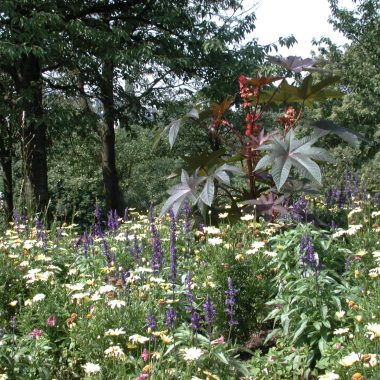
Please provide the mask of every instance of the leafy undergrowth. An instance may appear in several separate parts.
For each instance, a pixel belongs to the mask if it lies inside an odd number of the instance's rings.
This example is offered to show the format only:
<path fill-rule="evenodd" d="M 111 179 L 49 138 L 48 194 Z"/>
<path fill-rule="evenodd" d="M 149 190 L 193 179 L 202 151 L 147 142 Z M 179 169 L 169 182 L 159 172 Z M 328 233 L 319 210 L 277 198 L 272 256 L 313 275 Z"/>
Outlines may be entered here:
<path fill-rule="evenodd" d="M 378 379 L 380 375 L 378 360 L 380 341 L 380 295 L 379 291 L 380 261 L 379 229 L 380 214 L 370 200 L 337 210 L 332 207 L 330 217 L 345 214 L 347 226 L 331 230 L 318 229 L 312 224 L 290 221 L 275 223 L 256 222 L 253 215 L 245 215 L 240 222 L 230 226 L 227 209 L 222 215 L 219 227 L 192 227 L 186 210 L 180 219 L 169 216 L 159 219 L 129 210 L 122 219 L 110 213 L 103 223 L 98 209 L 96 222 L 90 231 L 83 233 L 77 225 L 62 225 L 47 231 L 39 220 L 26 221 L 16 215 L 13 225 L 0 237 L 0 300 L 1 306 L 0 379 L 208 379 Z"/>

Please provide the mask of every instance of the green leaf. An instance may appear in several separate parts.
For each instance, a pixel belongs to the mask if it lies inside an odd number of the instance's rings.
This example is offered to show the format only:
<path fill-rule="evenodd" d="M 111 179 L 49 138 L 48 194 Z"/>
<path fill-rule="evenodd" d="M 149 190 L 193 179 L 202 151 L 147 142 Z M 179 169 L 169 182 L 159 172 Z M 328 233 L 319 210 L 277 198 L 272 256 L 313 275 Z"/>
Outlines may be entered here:
<path fill-rule="evenodd" d="M 200 195 L 200 199 L 207 205 L 210 207 L 213 201 L 215 189 L 213 178 L 208 177 L 206 181 L 206 183 Z"/>
<path fill-rule="evenodd" d="M 355 148 L 359 148 L 362 141 L 368 141 L 359 133 L 351 130 L 347 128 L 341 126 L 329 120 L 319 120 L 321 121 L 316 121 L 305 127 L 312 128 L 315 130 L 317 136 L 320 137 L 324 136 L 330 133 L 332 133 L 336 135 L 349 144 Z"/>
<path fill-rule="evenodd" d="M 300 172 L 303 177 L 308 179 L 321 185 L 321 172 L 319 167 L 313 159 L 328 161 L 333 161 L 332 156 L 325 150 L 321 148 L 312 147 L 312 145 L 317 139 L 316 135 L 297 140 L 292 129 L 283 139 L 275 137 L 271 140 L 271 144 L 262 146 L 257 150 L 268 150 L 271 152 L 259 161 L 255 169 L 257 171 L 270 164 L 272 165 L 271 174 L 278 190 L 281 190 L 288 178 L 291 170 L 293 166 Z"/>
<path fill-rule="evenodd" d="M 223 352 L 219 352 L 215 353 L 215 354 L 220 361 L 225 364 L 228 365 L 229 363 L 226 357 Z"/>
<path fill-rule="evenodd" d="M 294 103 L 301 103 L 310 106 L 316 101 L 324 101 L 328 99 L 342 96 L 342 93 L 336 90 L 326 89 L 326 87 L 336 83 L 340 78 L 336 76 L 330 76 L 313 85 L 313 77 L 311 74 L 305 77 L 300 86 L 291 85 L 286 81 L 283 82 L 279 88 L 271 91 L 263 91 L 260 97 L 260 102 L 266 102 L 269 100 L 273 103 L 283 104 Z"/>
<path fill-rule="evenodd" d="M 307 327 L 308 323 L 307 319 L 306 321 L 304 321 L 296 331 L 293 336 L 292 343 L 295 343 L 297 340 L 305 330 Z"/>
<path fill-rule="evenodd" d="M 169 137 L 169 143 L 171 147 L 172 148 L 174 144 L 177 137 L 182 120 L 180 119 L 173 121 L 170 125 L 168 139 Z"/>
<path fill-rule="evenodd" d="M 322 323 L 318 321 L 314 321 L 313 324 L 313 325 L 315 328 L 315 329 L 319 331 L 321 329 L 322 325 Z"/>
<path fill-rule="evenodd" d="M 206 177 L 198 176 L 198 170 L 190 177 L 184 169 L 181 175 L 181 183 L 176 185 L 171 188 L 168 192 L 171 196 L 167 200 L 162 208 L 160 213 L 160 217 L 163 215 L 171 208 L 173 209 L 174 215 L 177 215 L 181 207 L 186 200 L 189 199 L 194 203 L 197 201 L 198 197 L 196 193 L 197 186 L 207 179 Z"/>
<path fill-rule="evenodd" d="M 321 353 L 323 354 L 323 352 L 324 352 L 327 345 L 327 344 L 326 340 L 322 337 L 321 337 L 318 342 L 318 347 Z"/>

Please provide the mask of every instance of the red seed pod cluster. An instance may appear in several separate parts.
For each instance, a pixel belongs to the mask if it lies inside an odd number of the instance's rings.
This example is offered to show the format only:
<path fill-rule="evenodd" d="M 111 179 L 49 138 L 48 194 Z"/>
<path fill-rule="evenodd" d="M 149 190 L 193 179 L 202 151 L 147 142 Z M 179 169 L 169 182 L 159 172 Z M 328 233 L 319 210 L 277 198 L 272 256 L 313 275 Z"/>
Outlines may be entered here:
<path fill-rule="evenodd" d="M 294 107 L 293 106 L 289 106 L 286 111 L 282 117 L 277 120 L 284 126 L 285 132 L 287 132 L 294 127 L 295 123 L 297 119 L 297 115 Z"/>
<path fill-rule="evenodd" d="M 258 88 L 256 87 L 251 87 L 253 86 L 249 83 L 249 79 L 245 76 L 240 74 L 239 81 L 240 95 L 243 101 L 242 105 L 244 109 L 245 108 L 252 106 L 251 102 L 252 98 L 257 96 L 258 92 Z"/>
<path fill-rule="evenodd" d="M 252 113 L 250 113 L 246 114 L 245 120 L 246 122 L 246 128 L 245 135 L 248 137 L 253 135 L 257 135 L 260 131 L 260 124 L 256 123 L 256 122 L 260 116 L 254 112 Z"/>

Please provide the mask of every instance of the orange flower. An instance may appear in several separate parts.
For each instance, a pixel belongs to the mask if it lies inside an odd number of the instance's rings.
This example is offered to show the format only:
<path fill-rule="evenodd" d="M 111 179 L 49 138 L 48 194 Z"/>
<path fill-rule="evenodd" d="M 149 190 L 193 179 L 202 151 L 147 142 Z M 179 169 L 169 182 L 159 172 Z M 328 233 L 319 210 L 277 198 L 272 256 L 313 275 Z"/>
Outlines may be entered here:
<path fill-rule="evenodd" d="M 355 310 L 358 309 L 358 305 L 353 301 L 351 300 L 347 300 L 347 304 L 348 306 L 351 310 Z"/>
<path fill-rule="evenodd" d="M 358 373 L 353 374 L 351 380 L 364 380 L 364 376 L 360 373 L 356 372 Z"/>
<path fill-rule="evenodd" d="M 73 327 L 75 319 L 77 318 L 77 314 L 76 313 L 72 313 L 70 317 L 66 320 L 66 324 L 69 328 Z"/>

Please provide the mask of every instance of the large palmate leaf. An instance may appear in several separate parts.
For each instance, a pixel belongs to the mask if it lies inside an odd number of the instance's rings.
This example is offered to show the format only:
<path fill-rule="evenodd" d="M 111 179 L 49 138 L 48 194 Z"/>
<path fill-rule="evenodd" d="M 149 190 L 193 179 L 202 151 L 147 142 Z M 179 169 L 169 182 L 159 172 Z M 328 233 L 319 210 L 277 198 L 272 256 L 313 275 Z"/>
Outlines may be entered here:
<path fill-rule="evenodd" d="M 264 85 L 272 83 L 276 81 L 284 79 L 282 78 L 284 77 L 276 76 L 272 76 L 268 77 L 250 78 L 246 78 L 245 84 L 254 86 L 255 87 L 263 87 Z"/>
<path fill-rule="evenodd" d="M 183 157 L 184 161 L 185 161 L 184 165 L 184 169 L 188 171 L 188 172 L 192 172 L 199 168 L 201 174 L 206 176 L 209 171 L 209 169 L 213 167 L 218 165 L 222 165 L 225 161 L 223 157 L 226 153 L 226 149 L 222 148 L 215 151 L 209 152 L 207 151 L 199 153 L 193 154 L 187 157 Z"/>
<path fill-rule="evenodd" d="M 301 179 L 291 178 L 289 177 L 282 189 L 282 191 L 285 196 L 289 196 L 297 194 L 304 194 L 317 195 L 321 193 L 322 186 L 305 178 Z"/>
<path fill-rule="evenodd" d="M 301 57 L 295 56 L 281 57 L 283 56 L 268 56 L 268 60 L 273 63 L 284 67 L 289 70 L 294 72 L 299 73 L 307 68 L 311 67 L 315 64 L 314 60 L 309 58 L 303 59 Z"/>
<path fill-rule="evenodd" d="M 285 138 L 274 137 L 270 144 L 257 148 L 259 150 L 268 150 L 269 154 L 261 158 L 256 166 L 255 171 L 261 170 L 268 166 L 271 166 L 271 174 L 278 190 L 282 188 L 289 176 L 291 168 L 295 167 L 303 177 L 320 184 L 322 183 L 320 168 L 314 160 L 333 162 L 333 157 L 324 149 L 311 146 L 317 141 L 318 137 L 314 135 L 309 137 L 305 137 L 300 140 L 296 139 L 294 131 L 291 129 Z"/>
<path fill-rule="evenodd" d="M 169 143 L 172 148 L 178 135 L 178 133 L 180 128 L 183 124 L 189 120 L 197 120 L 200 118 L 200 114 L 197 108 L 194 107 L 185 115 L 178 119 L 174 120 L 162 129 L 163 128 L 158 129 L 153 139 L 153 148 L 155 148 L 159 142 L 163 137 L 163 136 L 168 135 Z"/>
<path fill-rule="evenodd" d="M 224 113 L 230 108 L 234 100 L 234 98 L 232 97 L 228 97 L 225 99 L 220 103 L 214 103 L 210 106 L 212 113 L 212 117 L 216 120 L 221 120 L 221 117 L 222 119 Z"/>
<path fill-rule="evenodd" d="M 302 82 L 300 87 L 292 86 L 291 91 L 297 98 L 301 100 L 307 105 L 311 105 L 315 101 L 323 101 L 330 98 L 339 97 L 343 95 L 340 92 L 335 90 L 328 90 L 325 88 L 339 81 L 339 77 L 335 76 L 329 76 L 315 84 L 313 84 L 313 77 L 311 73 L 308 76 L 304 78 Z"/>
<path fill-rule="evenodd" d="M 240 169 L 234 166 L 226 164 L 216 168 L 213 173 L 206 175 L 200 175 L 199 167 L 191 177 L 188 174 L 185 170 L 182 170 L 181 177 L 181 183 L 174 186 L 167 191 L 170 195 L 161 210 L 160 215 L 161 216 L 166 213 L 169 209 L 173 208 L 174 215 L 177 215 L 185 201 L 188 200 L 193 204 L 197 204 L 200 210 L 203 210 L 205 205 L 210 207 L 214 199 L 215 193 L 215 181 L 229 185 L 230 183 L 229 173 L 241 173 Z M 198 195 L 200 185 L 204 183 L 205 181 L 203 188 Z"/>
<path fill-rule="evenodd" d="M 177 215 L 182 206 L 187 199 L 189 199 L 194 203 L 197 201 L 198 197 L 196 193 L 198 186 L 208 178 L 203 176 L 198 176 L 198 170 L 190 177 L 186 171 L 182 169 L 181 178 L 181 183 L 174 186 L 168 190 L 170 196 L 165 203 L 161 209 L 160 216 L 164 215 L 171 207 L 175 215 Z"/>
<path fill-rule="evenodd" d="M 274 88 L 270 90 L 265 90 L 260 93 L 260 102 L 265 103 L 270 100 L 271 103 L 282 104 L 286 104 L 300 102 L 300 98 L 299 100 L 291 89 L 296 86 L 289 85 L 287 81 L 284 81 L 279 88 Z"/>
<path fill-rule="evenodd" d="M 324 101 L 328 99 L 343 96 L 339 91 L 332 89 L 327 89 L 325 88 L 335 83 L 340 79 L 336 76 L 330 76 L 314 84 L 313 83 L 313 77 L 311 74 L 304 78 L 300 86 L 291 85 L 284 81 L 279 88 L 269 91 L 265 91 L 262 93 L 260 101 L 265 102 L 269 100 L 273 103 L 283 104 L 294 103 L 301 103 L 310 107 L 315 101 Z"/>
<path fill-rule="evenodd" d="M 316 134 L 321 137 L 326 135 L 332 133 L 336 135 L 349 144 L 355 148 L 359 148 L 361 141 L 366 141 L 366 139 L 359 133 L 338 125 L 332 121 L 328 120 L 319 120 L 321 121 L 316 121 L 311 124 L 305 127 L 313 128 Z"/>

